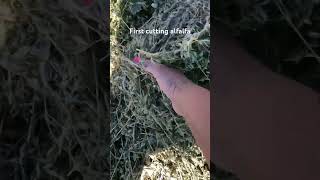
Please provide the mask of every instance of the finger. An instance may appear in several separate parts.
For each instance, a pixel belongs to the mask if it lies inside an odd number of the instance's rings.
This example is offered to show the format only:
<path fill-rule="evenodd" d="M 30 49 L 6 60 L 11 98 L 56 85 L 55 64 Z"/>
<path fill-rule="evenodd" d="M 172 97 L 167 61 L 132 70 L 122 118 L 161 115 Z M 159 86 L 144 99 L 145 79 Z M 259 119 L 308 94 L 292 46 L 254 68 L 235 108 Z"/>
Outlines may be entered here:
<path fill-rule="evenodd" d="M 150 61 L 151 60 L 145 60 L 144 64 L 143 65 L 145 70 L 150 73 L 154 76 L 157 76 L 159 73 L 159 67 L 160 65 L 158 63 Z"/>

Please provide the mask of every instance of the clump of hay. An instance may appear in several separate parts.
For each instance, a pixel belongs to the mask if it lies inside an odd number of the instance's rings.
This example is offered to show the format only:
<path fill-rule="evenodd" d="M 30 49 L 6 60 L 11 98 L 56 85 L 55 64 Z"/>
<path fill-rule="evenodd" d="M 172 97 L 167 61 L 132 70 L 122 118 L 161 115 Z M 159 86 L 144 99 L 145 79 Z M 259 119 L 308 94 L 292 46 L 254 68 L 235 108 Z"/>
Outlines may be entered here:
<path fill-rule="evenodd" d="M 140 179 L 142 180 L 155 179 L 169 179 L 173 180 L 178 179 L 210 179 L 210 172 L 206 170 L 209 167 L 204 163 L 204 159 L 199 148 L 195 146 L 187 149 L 181 149 L 174 147 L 169 148 L 164 150 L 160 152 L 153 153 L 146 157 L 146 166 L 143 168 Z"/>
<path fill-rule="evenodd" d="M 177 153 L 173 157 L 180 156 L 183 160 L 192 157 L 199 160 L 200 164 L 190 165 L 194 163 L 186 160 L 187 165 L 178 160 L 171 168 L 153 168 L 152 162 L 147 165 L 155 171 L 150 179 L 156 179 L 160 173 L 169 175 L 174 178 L 185 177 L 203 179 L 209 179 L 207 166 L 204 165 L 204 160 L 201 153 L 194 153 L 198 149 L 193 147 L 195 143 L 190 131 L 182 118 L 174 112 L 168 99 L 159 89 L 154 79 L 143 71 L 139 66 L 135 66 L 131 59 L 139 53 L 148 58 L 181 70 L 196 83 L 205 86 L 209 86 L 209 49 L 210 45 L 209 34 L 210 27 L 209 20 L 209 0 L 192 0 L 186 1 L 177 0 L 173 1 L 111 1 L 111 62 L 112 66 L 111 87 L 111 160 L 112 167 L 111 176 L 116 179 L 128 178 L 135 179 L 140 178 L 143 165 L 148 161 L 148 154 L 171 148 L 171 153 Z M 192 30 L 191 34 L 167 35 L 129 35 L 129 27 L 140 29 L 159 29 L 188 28 Z M 173 173 L 171 169 L 184 169 L 189 168 L 193 169 L 191 174 L 184 171 Z"/>

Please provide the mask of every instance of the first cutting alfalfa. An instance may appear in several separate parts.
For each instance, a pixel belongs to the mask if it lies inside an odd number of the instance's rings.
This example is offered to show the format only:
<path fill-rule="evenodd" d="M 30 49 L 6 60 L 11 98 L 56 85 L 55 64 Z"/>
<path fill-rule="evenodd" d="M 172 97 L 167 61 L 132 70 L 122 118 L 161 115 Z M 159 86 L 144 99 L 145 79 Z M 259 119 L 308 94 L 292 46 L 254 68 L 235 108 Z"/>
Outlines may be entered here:
<path fill-rule="evenodd" d="M 140 29 L 130 28 L 130 34 L 146 34 L 159 35 L 163 34 L 164 35 L 168 35 L 169 33 L 172 34 L 191 34 L 191 30 L 187 28 L 175 28 L 170 30 L 166 29 Z"/>

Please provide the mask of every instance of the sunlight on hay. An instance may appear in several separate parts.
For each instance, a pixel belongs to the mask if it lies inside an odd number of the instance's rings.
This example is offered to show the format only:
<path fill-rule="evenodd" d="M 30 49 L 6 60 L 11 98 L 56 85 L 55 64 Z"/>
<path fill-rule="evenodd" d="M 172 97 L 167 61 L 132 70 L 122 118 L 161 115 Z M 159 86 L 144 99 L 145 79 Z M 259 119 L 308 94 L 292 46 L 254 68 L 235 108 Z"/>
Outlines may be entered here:
<path fill-rule="evenodd" d="M 207 166 L 204 161 L 200 150 L 197 146 L 192 146 L 193 152 L 189 150 L 184 150 L 180 148 L 175 147 L 171 147 L 161 151 L 150 154 L 146 159 L 145 165 L 141 173 L 140 180 L 154 179 L 165 180 L 163 179 L 178 180 L 187 179 L 191 177 L 194 179 L 210 179 L 210 173 Z M 198 153 L 196 157 L 194 153 Z"/>
<path fill-rule="evenodd" d="M 111 15 L 110 13 L 111 23 L 110 25 L 112 33 L 110 37 L 111 44 L 110 49 L 111 54 L 110 65 L 110 76 L 111 78 L 114 73 L 113 73 L 117 68 L 120 60 L 119 55 L 120 51 L 119 46 L 118 48 L 119 43 L 117 40 L 117 36 L 118 36 L 121 18 L 121 17 L 118 16 L 115 9 L 119 9 L 119 4 L 118 0 L 116 3 L 111 3 L 110 9 Z"/>
<path fill-rule="evenodd" d="M 114 59 L 116 58 L 113 52 L 111 52 L 111 56 L 110 67 L 110 77 L 112 77 L 113 73 L 114 72 L 116 68 L 115 64 L 115 60 Z"/>

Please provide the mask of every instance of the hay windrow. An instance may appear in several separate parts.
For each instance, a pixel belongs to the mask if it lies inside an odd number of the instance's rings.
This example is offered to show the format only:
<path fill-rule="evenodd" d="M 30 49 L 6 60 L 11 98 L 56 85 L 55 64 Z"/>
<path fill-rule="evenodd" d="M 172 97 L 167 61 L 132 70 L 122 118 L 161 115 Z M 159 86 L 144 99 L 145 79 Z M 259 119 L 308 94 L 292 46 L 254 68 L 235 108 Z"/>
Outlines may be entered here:
<path fill-rule="evenodd" d="M 174 1 L 112 1 L 111 6 L 111 50 L 112 56 L 111 61 L 112 65 L 111 88 L 111 115 L 112 119 L 111 128 L 111 161 L 112 167 L 111 174 L 116 179 L 136 179 L 140 178 L 143 165 L 152 153 L 171 148 L 171 151 L 186 159 L 193 158 L 199 158 L 199 164 L 194 166 L 191 174 L 186 172 L 188 168 L 182 162 L 178 161 L 163 173 L 176 178 L 191 179 L 189 178 L 204 179 L 209 179 L 208 171 L 201 153 L 189 155 L 197 151 L 193 146 L 195 142 L 188 128 L 183 119 L 175 114 L 168 99 L 159 89 L 154 79 L 132 63 L 131 59 L 139 52 L 146 57 L 164 64 L 180 69 L 195 82 L 205 86 L 209 85 L 209 72 L 208 68 L 210 43 L 209 36 L 209 1 L 184 1 L 176 0 Z M 190 35 L 159 35 L 155 36 L 147 35 L 129 35 L 129 27 L 148 29 L 155 29 L 160 28 L 164 29 L 183 28 L 187 27 L 193 30 Z M 162 170 L 156 166 L 148 165 L 155 173 L 148 178 L 156 179 Z M 181 169 L 182 174 L 174 174 L 172 169 Z M 174 147 L 183 150 L 174 150 Z"/>

